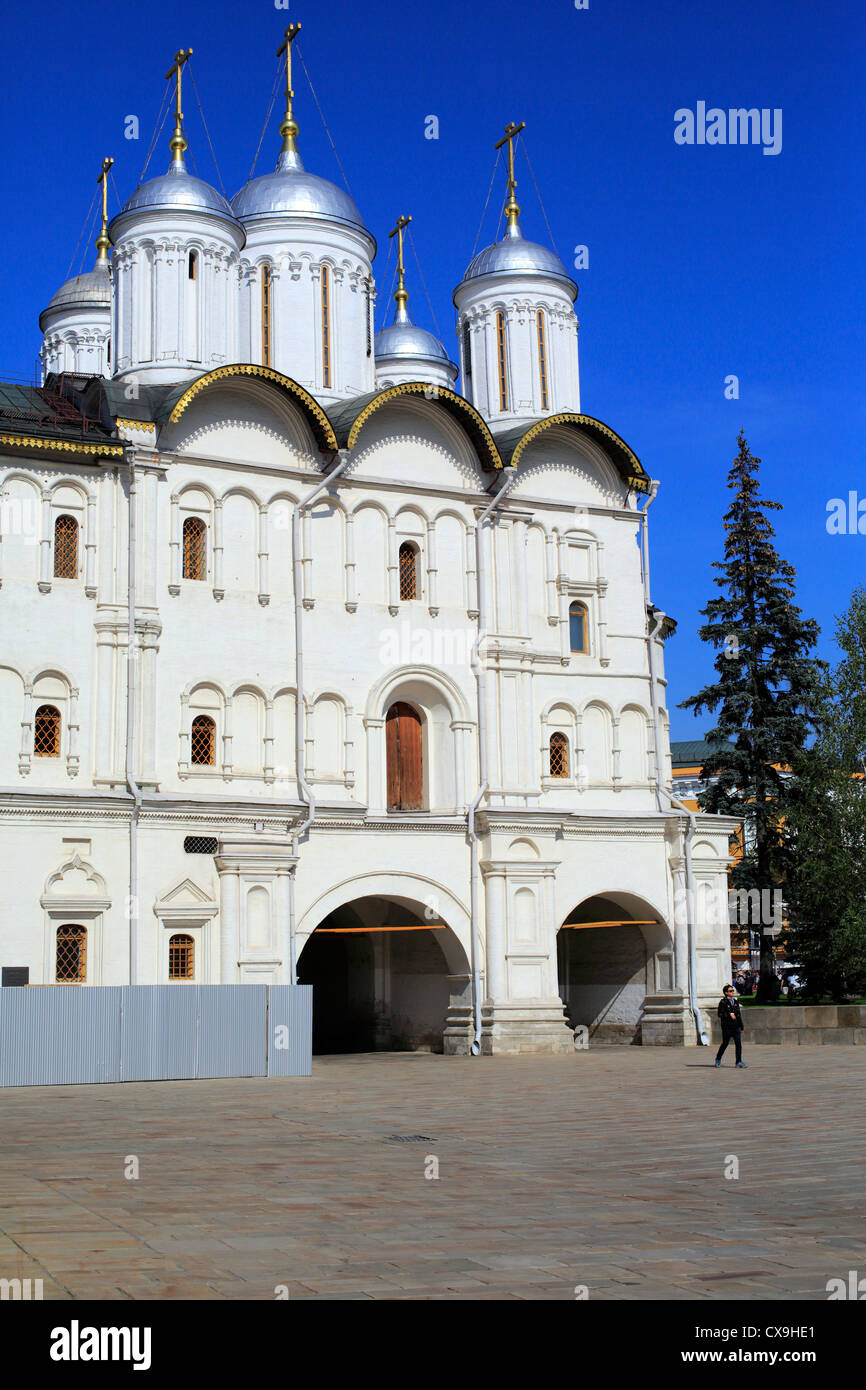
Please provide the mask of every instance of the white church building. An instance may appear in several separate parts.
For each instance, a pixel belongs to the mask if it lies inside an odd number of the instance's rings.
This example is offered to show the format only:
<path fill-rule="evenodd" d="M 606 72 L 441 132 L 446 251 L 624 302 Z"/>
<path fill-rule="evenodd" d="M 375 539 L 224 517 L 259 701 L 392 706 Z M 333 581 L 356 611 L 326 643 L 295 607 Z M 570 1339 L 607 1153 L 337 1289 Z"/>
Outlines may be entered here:
<path fill-rule="evenodd" d="M 4 985 L 312 982 L 317 1050 L 429 1049 L 455 1053 L 570 1052 L 581 1037 L 648 1045 L 694 1043 L 730 974 L 726 873 L 732 821 L 689 812 L 673 801 L 663 644 L 676 625 L 651 601 L 646 513 L 657 486 L 620 435 L 580 407 L 575 281 L 554 252 L 524 236 L 514 177 L 515 126 L 509 126 L 504 237 L 474 257 L 454 293 L 456 336 L 451 351 L 409 316 L 400 219 L 396 302 L 390 326 L 374 332 L 376 242 L 350 195 L 303 166 L 290 90 L 293 25 L 287 33 L 287 101 L 275 171 L 250 180 L 230 202 L 187 170 L 180 98 L 184 53 L 176 57 L 176 115 L 168 171 L 141 184 L 108 226 L 104 199 L 96 268 L 65 283 L 40 316 L 42 387 L 0 384 L 0 957 Z"/>

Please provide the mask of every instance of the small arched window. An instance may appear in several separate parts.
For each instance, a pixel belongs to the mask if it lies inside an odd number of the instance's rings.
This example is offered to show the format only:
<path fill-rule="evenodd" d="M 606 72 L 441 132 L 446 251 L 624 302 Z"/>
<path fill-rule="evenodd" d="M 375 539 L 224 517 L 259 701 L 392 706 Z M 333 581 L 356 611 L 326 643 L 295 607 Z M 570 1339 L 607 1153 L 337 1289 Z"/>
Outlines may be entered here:
<path fill-rule="evenodd" d="M 570 604 L 569 613 L 570 647 L 571 651 L 577 653 L 587 653 L 588 649 L 587 634 L 587 611 L 584 604 L 577 602 Z"/>
<path fill-rule="evenodd" d="M 214 720 L 205 714 L 194 717 L 191 728 L 191 763 L 198 765 L 215 765 L 215 740 L 216 728 Z"/>
<path fill-rule="evenodd" d="M 546 339 L 544 314 L 542 310 L 537 310 L 537 331 L 539 366 L 539 376 L 541 409 L 546 411 L 548 407 L 548 378 L 546 354 Z"/>
<path fill-rule="evenodd" d="M 206 577 L 206 524 L 200 517 L 186 517 L 183 526 L 183 578 L 204 581 Z"/>
<path fill-rule="evenodd" d="M 192 980 L 194 976 L 194 939 L 188 934 L 176 934 L 171 936 L 169 943 L 168 977 L 170 981 L 185 980 Z"/>
<path fill-rule="evenodd" d="M 267 264 L 263 264 L 261 270 L 261 321 L 262 343 L 262 363 L 268 367 L 271 363 L 271 270 Z"/>
<path fill-rule="evenodd" d="M 188 263 L 188 280 L 195 281 L 197 277 L 197 254 L 194 250 L 189 252 Z"/>
<path fill-rule="evenodd" d="M 59 578 L 76 579 L 78 571 L 78 522 L 71 515 L 63 514 L 56 517 L 54 529 L 54 577 Z"/>
<path fill-rule="evenodd" d="M 497 335 L 498 371 L 500 406 L 500 410 L 504 411 L 508 410 L 508 391 L 506 345 L 506 330 L 505 315 L 503 311 L 498 311 L 496 317 Z"/>
<path fill-rule="evenodd" d="M 401 600 L 412 600 L 418 598 L 417 568 L 417 553 L 415 547 L 409 542 L 403 542 L 399 549 L 399 566 L 400 596 Z"/>
<path fill-rule="evenodd" d="M 567 778 L 569 774 L 569 757 L 568 740 L 565 734 L 555 731 L 551 736 L 549 746 L 549 776 L 560 778 Z"/>
<path fill-rule="evenodd" d="M 64 924 L 57 928 L 56 942 L 55 979 L 58 984 L 81 983 L 86 982 L 86 947 L 87 935 L 85 927 L 75 924 Z"/>
<path fill-rule="evenodd" d="M 331 329 L 330 306 L 330 271 L 328 265 L 323 265 L 321 274 L 322 290 L 322 377 L 323 387 L 329 388 L 331 384 Z"/>
<path fill-rule="evenodd" d="M 36 711 L 34 722 L 34 757 L 60 757 L 61 717 L 57 708 L 49 705 L 42 705 Z"/>

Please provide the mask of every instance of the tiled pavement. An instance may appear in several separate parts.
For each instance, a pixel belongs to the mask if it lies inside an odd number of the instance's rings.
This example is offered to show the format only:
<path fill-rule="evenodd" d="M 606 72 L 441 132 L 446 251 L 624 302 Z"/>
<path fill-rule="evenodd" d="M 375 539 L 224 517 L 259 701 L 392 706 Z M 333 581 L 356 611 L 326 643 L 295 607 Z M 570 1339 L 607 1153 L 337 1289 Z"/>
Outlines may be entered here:
<path fill-rule="evenodd" d="M 591 1299 L 826 1298 L 826 1280 L 866 1266 L 864 1159 L 866 1048 L 753 1049 L 748 1071 L 714 1070 L 706 1050 L 590 1049 L 567 1058 L 468 1058 L 391 1054 L 315 1059 L 313 1079 L 239 1080 L 0 1090 L 0 1278 L 42 1278 L 45 1298 L 272 1299 L 283 1284 L 292 1299 L 574 1299 L 576 1285 L 586 1285 Z M 140 1163 L 138 1180 L 124 1178 L 125 1162 L 134 1154 Z M 739 1160 L 739 1179 L 723 1176 L 730 1154 Z M 439 1161 L 439 1180 L 424 1178 L 430 1154 Z M 407 1143 L 390 1136 L 427 1136 Z"/>

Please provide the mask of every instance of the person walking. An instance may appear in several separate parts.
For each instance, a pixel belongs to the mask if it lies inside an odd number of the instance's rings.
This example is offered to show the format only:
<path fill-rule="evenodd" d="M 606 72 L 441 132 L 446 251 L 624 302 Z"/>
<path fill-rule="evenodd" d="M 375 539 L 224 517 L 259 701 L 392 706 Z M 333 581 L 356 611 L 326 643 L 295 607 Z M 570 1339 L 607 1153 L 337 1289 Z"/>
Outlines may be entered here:
<path fill-rule="evenodd" d="M 732 985 L 726 985 L 717 1010 L 722 1030 L 722 1041 L 715 1058 L 715 1066 L 720 1068 L 723 1055 L 729 1043 L 733 1040 L 735 1047 L 735 1066 L 746 1070 L 746 1065 L 742 1058 L 742 1041 L 743 1023 L 739 1001 L 736 996 Z"/>

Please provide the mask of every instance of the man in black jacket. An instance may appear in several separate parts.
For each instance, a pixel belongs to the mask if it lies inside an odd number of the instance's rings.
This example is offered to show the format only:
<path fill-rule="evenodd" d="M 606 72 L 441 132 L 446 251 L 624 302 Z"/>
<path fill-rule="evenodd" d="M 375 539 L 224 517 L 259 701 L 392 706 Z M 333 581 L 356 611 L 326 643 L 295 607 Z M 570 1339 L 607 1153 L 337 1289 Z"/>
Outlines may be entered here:
<path fill-rule="evenodd" d="M 729 1043 L 733 1040 L 735 1047 L 736 1066 L 745 1069 L 746 1065 L 742 1059 L 742 1039 L 743 1023 L 739 1001 L 736 996 L 732 985 L 726 985 L 717 1011 L 722 1031 L 722 1041 L 715 1058 L 715 1066 L 720 1068 L 723 1055 Z"/>

